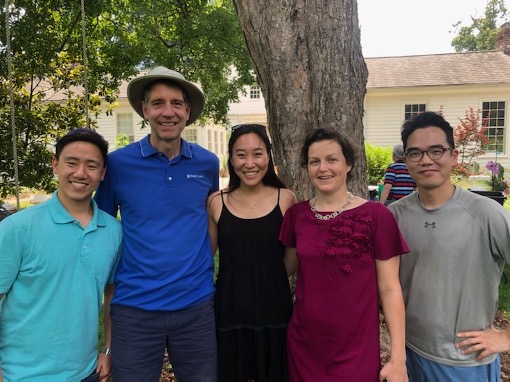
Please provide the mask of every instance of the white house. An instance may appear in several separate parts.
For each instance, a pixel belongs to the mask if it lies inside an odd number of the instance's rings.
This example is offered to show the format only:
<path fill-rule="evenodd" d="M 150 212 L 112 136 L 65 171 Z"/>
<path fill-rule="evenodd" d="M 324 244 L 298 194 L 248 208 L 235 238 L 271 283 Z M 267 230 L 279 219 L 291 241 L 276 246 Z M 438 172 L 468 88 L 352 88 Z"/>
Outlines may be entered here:
<path fill-rule="evenodd" d="M 496 159 L 510 172 L 510 123 L 508 110 L 510 99 L 510 23 L 505 23 L 501 28 L 494 51 L 413 56 L 397 57 L 365 58 L 369 73 L 365 100 L 364 133 L 366 141 L 374 145 L 391 146 L 400 142 L 400 129 L 403 121 L 420 111 L 441 111 L 454 128 L 464 116 L 468 108 L 480 109 L 484 116 L 490 115 L 487 133 L 490 143 L 484 155 L 478 159 L 479 164 Z M 102 116 L 98 121 L 99 131 L 115 148 L 115 137 L 121 133 L 127 134 L 131 140 L 138 140 L 148 133 L 148 129 L 140 130 L 140 118 L 131 108 L 126 97 L 126 84 L 122 85 L 118 101 L 119 105 L 110 116 Z M 241 123 L 267 123 L 264 101 L 260 89 L 255 86 L 246 88 L 246 95 L 240 95 L 240 102 L 231 104 L 228 115 L 231 126 Z M 184 139 L 196 142 L 214 152 L 221 158 L 226 154 L 228 129 L 223 126 L 211 125 L 202 126 L 190 125 L 184 131 Z"/>

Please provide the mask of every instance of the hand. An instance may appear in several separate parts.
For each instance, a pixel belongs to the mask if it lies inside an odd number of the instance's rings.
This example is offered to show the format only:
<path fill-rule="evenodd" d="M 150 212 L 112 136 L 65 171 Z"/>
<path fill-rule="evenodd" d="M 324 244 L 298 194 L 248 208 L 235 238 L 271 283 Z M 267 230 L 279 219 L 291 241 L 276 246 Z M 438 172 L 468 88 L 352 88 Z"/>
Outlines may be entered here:
<path fill-rule="evenodd" d="M 408 382 L 408 377 L 405 362 L 394 362 L 390 359 L 384 366 L 381 370 L 379 376 L 379 381 L 381 382 L 385 381 L 390 382 Z"/>
<path fill-rule="evenodd" d="M 100 381 L 103 382 L 107 382 L 108 377 L 111 375 L 111 358 L 110 356 L 103 353 L 100 353 L 98 357 L 98 365 L 95 371 L 100 373 Z"/>
<path fill-rule="evenodd" d="M 457 336 L 464 339 L 456 343 L 456 347 L 461 350 L 461 354 L 469 354 L 475 352 L 481 352 L 476 358 L 476 361 L 479 361 L 486 357 L 496 353 L 500 353 L 510 349 L 510 334 L 505 330 L 498 330 L 493 327 L 480 331 L 459 332 Z"/>

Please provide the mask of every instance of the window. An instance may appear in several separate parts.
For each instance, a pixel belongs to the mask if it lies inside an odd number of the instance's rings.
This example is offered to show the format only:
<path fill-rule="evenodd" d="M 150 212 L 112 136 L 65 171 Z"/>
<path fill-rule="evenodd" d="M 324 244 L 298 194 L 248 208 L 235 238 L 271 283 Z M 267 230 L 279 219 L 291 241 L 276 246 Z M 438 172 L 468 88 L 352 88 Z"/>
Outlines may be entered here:
<path fill-rule="evenodd" d="M 214 154 L 215 152 L 218 156 L 219 151 L 218 138 L 218 131 L 214 131 Z"/>
<path fill-rule="evenodd" d="M 183 132 L 183 137 L 186 141 L 194 143 L 196 143 L 198 142 L 197 137 L 197 129 L 193 128 L 185 128 Z"/>
<path fill-rule="evenodd" d="M 487 153 L 502 154 L 504 149 L 505 112 L 506 106 L 505 101 L 494 101 L 490 102 L 482 102 L 482 118 L 487 120 L 487 126 L 486 135 L 490 142 L 482 149 Z"/>
<path fill-rule="evenodd" d="M 133 119 L 132 113 L 118 113 L 117 116 L 117 136 L 121 134 L 122 134 L 126 136 L 129 143 L 130 143 L 134 142 Z"/>
<path fill-rule="evenodd" d="M 259 86 L 257 85 L 255 85 L 250 87 L 250 99 L 257 99 L 261 98 L 261 91 Z"/>
<path fill-rule="evenodd" d="M 210 151 L 212 151 L 212 134 L 211 130 L 207 130 L 207 149 Z"/>
<path fill-rule="evenodd" d="M 404 116 L 404 120 L 407 120 L 419 113 L 426 111 L 426 105 L 424 104 L 406 104 L 405 107 Z"/>
<path fill-rule="evenodd" d="M 221 155 L 225 154 L 225 136 L 224 132 L 220 132 L 220 141 L 221 149 L 220 153 Z"/>

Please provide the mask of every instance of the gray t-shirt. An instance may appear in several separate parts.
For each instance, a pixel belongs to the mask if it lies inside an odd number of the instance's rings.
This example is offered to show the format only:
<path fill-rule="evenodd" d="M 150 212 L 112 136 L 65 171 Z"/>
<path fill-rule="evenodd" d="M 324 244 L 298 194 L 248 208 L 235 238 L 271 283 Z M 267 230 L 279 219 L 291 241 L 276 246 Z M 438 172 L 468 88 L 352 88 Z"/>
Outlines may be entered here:
<path fill-rule="evenodd" d="M 452 198 L 439 208 L 428 210 L 421 205 L 417 192 L 388 206 L 398 221 L 399 227 L 411 251 L 401 258 L 400 277 L 406 308 L 406 345 L 422 357 L 439 363 L 455 366 L 473 366 L 491 363 L 495 358 L 495 354 L 479 362 L 475 361 L 478 352 L 463 356 L 454 344 L 460 340 L 455 334 L 462 331 L 481 330 L 491 327 L 497 307 L 498 288 L 505 262 L 510 262 L 510 213 L 495 201 L 457 187 Z"/>

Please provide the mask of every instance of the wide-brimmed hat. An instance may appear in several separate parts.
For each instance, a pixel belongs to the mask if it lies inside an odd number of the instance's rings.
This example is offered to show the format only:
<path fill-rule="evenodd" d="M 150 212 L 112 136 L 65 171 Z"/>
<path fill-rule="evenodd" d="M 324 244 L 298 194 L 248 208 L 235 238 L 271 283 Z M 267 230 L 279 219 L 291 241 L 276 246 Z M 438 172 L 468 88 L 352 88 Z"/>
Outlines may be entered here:
<path fill-rule="evenodd" d="M 201 90 L 195 85 L 189 81 L 187 81 L 181 73 L 162 66 L 158 66 L 142 76 L 133 79 L 128 85 L 127 92 L 128 100 L 135 111 L 143 118 L 145 118 L 143 114 L 142 103 L 144 95 L 144 90 L 147 85 L 157 80 L 170 80 L 180 85 L 186 92 L 191 106 L 190 117 L 186 124 L 189 125 L 199 118 L 204 108 L 205 102 L 205 97 Z"/>

